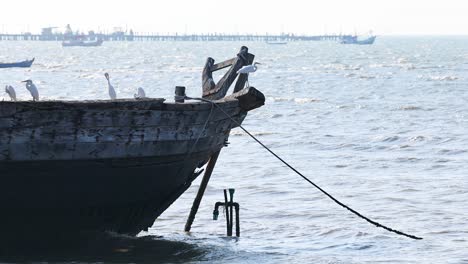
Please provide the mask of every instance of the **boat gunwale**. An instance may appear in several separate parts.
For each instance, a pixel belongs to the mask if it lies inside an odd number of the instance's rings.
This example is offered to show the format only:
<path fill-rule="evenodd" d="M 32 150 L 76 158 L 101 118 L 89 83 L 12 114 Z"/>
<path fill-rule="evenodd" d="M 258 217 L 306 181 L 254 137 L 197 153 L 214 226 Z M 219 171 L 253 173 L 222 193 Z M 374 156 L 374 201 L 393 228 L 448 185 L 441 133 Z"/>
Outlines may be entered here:
<path fill-rule="evenodd" d="M 57 110 L 81 110 L 85 111 L 102 110 L 108 111 L 115 110 L 129 111 L 136 110 L 186 111 L 197 111 L 210 109 L 213 105 L 208 102 L 197 101 L 193 100 L 187 101 L 183 103 L 171 102 L 166 102 L 164 98 L 150 98 L 146 99 L 138 99 L 140 100 L 130 99 L 104 100 L 85 100 L 81 101 L 77 100 L 68 101 L 60 100 L 34 101 L 0 101 L 0 117 L 11 116 L 17 111 L 40 110 L 48 110 L 52 111 Z M 227 97 L 222 99 L 213 101 L 214 103 L 221 104 L 225 107 L 234 107 L 238 105 L 238 99 L 231 97 Z M 11 113 L 6 113 L 2 111 L 6 111 Z M 10 111 L 14 109 L 14 113 Z"/>

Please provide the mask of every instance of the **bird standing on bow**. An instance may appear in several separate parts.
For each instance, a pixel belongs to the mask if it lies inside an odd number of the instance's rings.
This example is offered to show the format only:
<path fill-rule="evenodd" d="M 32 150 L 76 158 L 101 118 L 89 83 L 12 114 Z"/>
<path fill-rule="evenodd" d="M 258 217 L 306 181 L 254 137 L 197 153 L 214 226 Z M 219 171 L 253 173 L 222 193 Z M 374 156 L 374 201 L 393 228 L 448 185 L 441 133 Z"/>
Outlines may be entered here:
<path fill-rule="evenodd" d="M 246 84 L 248 88 L 249 87 L 248 76 L 249 73 L 252 73 L 256 71 L 258 67 L 256 65 L 262 64 L 257 62 L 256 62 L 252 65 L 248 65 L 244 66 L 236 72 L 238 73 L 236 74 L 247 74 Z"/>
<path fill-rule="evenodd" d="M 16 94 L 15 90 L 12 86 L 8 85 L 5 86 L 5 91 L 9 96 L 11 100 L 11 101 L 15 101 L 17 100 L 16 98 Z"/>
<path fill-rule="evenodd" d="M 133 95 L 135 96 L 134 97 L 135 99 L 139 99 L 146 98 L 146 95 L 144 89 L 141 87 L 140 87 L 137 89 L 137 93 Z"/>
<path fill-rule="evenodd" d="M 115 89 L 114 88 L 111 84 L 110 82 L 109 75 L 110 74 L 106 73 L 104 75 L 108 82 L 108 92 L 111 100 L 115 100 L 117 98 Z"/>
<path fill-rule="evenodd" d="M 28 79 L 29 80 L 21 81 L 26 83 L 26 88 L 31 94 L 33 98 L 33 101 L 35 101 L 39 100 L 39 93 L 37 88 L 34 84 L 32 80 Z"/>

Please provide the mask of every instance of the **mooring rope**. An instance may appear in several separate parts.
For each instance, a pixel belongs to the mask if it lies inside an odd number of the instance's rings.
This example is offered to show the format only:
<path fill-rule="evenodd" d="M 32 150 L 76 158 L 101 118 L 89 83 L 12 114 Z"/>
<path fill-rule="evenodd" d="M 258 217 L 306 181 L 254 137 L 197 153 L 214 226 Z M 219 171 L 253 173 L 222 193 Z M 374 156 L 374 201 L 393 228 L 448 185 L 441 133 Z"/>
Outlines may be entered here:
<path fill-rule="evenodd" d="M 287 162 L 265 145 L 240 124 L 239 122 L 234 119 L 227 113 L 218 105 L 213 101 L 201 98 L 196 98 L 186 97 L 186 99 L 191 100 L 197 100 L 207 102 L 212 104 L 222 111 L 228 118 L 235 123 L 247 134 L 259 144 L 279 160 L 285 165 L 295 172 L 297 174 L 324 194 L 336 203 L 341 206 L 348 210 L 359 217 L 376 226 L 376 227 L 380 227 L 388 231 L 413 239 L 417 240 L 421 240 L 423 237 L 419 237 L 396 230 L 381 224 L 377 222 L 372 220 L 346 205 L 338 200 L 319 186 L 313 182 L 309 179 Z"/>

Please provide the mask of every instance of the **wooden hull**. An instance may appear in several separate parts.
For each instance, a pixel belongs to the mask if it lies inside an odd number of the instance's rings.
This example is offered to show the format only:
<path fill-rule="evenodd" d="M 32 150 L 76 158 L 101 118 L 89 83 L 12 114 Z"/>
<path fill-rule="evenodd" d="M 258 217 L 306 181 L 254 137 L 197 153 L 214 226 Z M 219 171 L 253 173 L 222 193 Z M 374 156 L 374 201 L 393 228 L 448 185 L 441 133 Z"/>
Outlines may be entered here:
<path fill-rule="evenodd" d="M 210 103 L 166 103 L 161 99 L 129 100 L 84 102 L 0 102 L 0 195 L 0 231 L 2 235 L 27 236 L 37 233 L 42 235 L 63 232 L 111 231 L 133 235 L 151 226 L 156 218 L 186 190 L 212 155 L 223 147 L 228 138 L 230 130 L 243 121 L 248 111 L 263 104 L 264 96 L 250 87 L 249 91 L 240 91 L 241 97 L 232 96 L 217 101 L 219 108 Z"/>
<path fill-rule="evenodd" d="M 26 68 L 31 67 L 31 66 L 35 59 L 33 57 L 33 59 L 20 62 L 10 63 L 0 63 L 0 68 L 15 68 L 13 67 Z"/>
<path fill-rule="evenodd" d="M 19 231 L 29 236 L 37 234 L 43 235 L 97 231 L 112 231 L 131 235 L 135 235 L 151 226 L 156 218 L 185 191 L 196 177 L 195 170 L 210 157 L 210 150 L 189 155 L 167 156 L 133 160 L 129 159 L 32 162 L 24 162 L 4 164 L 0 166 L 2 184 L 0 188 L 0 207 L 3 215 L 0 221 L 0 232 L 4 235 L 18 236 Z"/>

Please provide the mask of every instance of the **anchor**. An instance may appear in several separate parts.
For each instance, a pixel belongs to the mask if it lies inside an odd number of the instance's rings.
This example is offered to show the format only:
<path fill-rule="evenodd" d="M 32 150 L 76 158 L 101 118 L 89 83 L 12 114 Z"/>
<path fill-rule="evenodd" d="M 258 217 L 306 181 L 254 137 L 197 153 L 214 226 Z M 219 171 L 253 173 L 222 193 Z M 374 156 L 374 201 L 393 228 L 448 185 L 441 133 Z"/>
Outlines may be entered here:
<path fill-rule="evenodd" d="M 215 203 L 215 207 L 213 213 L 213 220 L 218 220 L 219 213 L 219 209 L 217 209 L 221 206 L 224 206 L 226 214 L 227 236 L 230 237 L 232 236 L 233 222 L 234 213 L 233 215 L 233 209 L 235 210 L 236 218 L 236 237 L 240 237 L 240 225 L 239 208 L 239 204 L 235 202 L 233 202 L 233 197 L 235 190 L 236 189 L 227 189 L 229 190 L 224 189 L 224 198 L 225 202 L 217 202 Z M 229 198 L 229 202 L 228 199 L 227 192 L 229 191 Z"/>

